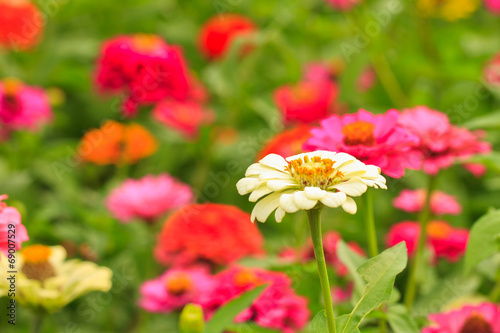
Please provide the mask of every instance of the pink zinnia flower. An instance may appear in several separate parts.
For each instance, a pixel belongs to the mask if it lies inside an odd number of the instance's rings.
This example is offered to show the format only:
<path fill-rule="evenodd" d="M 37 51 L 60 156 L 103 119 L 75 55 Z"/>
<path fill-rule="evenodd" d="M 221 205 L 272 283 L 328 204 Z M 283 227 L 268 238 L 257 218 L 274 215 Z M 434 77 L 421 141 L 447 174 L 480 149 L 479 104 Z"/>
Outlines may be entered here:
<path fill-rule="evenodd" d="M 21 249 L 22 242 L 29 240 L 28 234 L 26 228 L 21 222 L 21 216 L 19 212 L 16 208 L 8 206 L 2 201 L 8 198 L 8 196 L 4 194 L 5 195 L 0 195 L 0 252 L 2 252 L 8 257 L 8 250 L 11 249 L 17 250 Z M 14 247 L 10 246 L 9 248 L 9 238 L 12 234 L 15 237 L 11 243 L 15 245 Z M 14 227 L 10 229 L 9 225 L 13 225 Z"/>
<path fill-rule="evenodd" d="M 498 0 L 484 0 L 484 4 L 488 11 L 492 13 L 492 14 L 499 15 L 500 13 L 500 1 Z"/>
<path fill-rule="evenodd" d="M 270 284 L 257 299 L 253 302 L 251 306 L 238 315 L 235 320 L 237 322 L 244 322 L 252 320 L 260 326 L 279 330 L 285 333 L 292 333 L 303 328 L 307 324 L 310 314 L 307 305 L 307 300 L 303 297 L 296 295 L 291 286 L 291 280 L 286 274 L 279 272 L 273 272 L 255 268 L 232 267 L 216 275 L 216 285 L 210 294 L 206 299 L 206 303 L 202 304 L 206 313 L 211 317 L 216 309 L 245 292 L 259 285 L 266 284 Z"/>
<path fill-rule="evenodd" d="M 412 213 L 420 212 L 423 208 L 425 201 L 426 193 L 424 189 L 412 190 L 404 189 L 393 201 L 394 207 Z M 454 196 L 445 193 L 440 191 L 434 191 L 431 196 L 431 212 L 435 215 L 443 215 L 445 214 L 456 215 L 461 214 L 462 208 Z"/>
<path fill-rule="evenodd" d="M 429 319 L 432 323 L 423 329 L 421 333 L 500 333 L 500 310 L 499 305 L 491 303 L 482 303 L 475 305 L 465 305 L 458 309 L 436 314 L 429 315 Z"/>
<path fill-rule="evenodd" d="M 212 122 L 214 116 L 212 111 L 206 109 L 198 103 L 189 101 L 179 101 L 167 99 L 157 104 L 153 111 L 153 117 L 158 121 L 164 125 L 179 131 L 187 137 L 192 138 L 196 136 L 201 126 Z"/>
<path fill-rule="evenodd" d="M 113 190 L 106 199 L 106 206 L 112 213 L 114 217 L 125 223 L 130 222 L 133 218 L 143 219 L 148 222 L 152 222 L 165 213 L 173 209 L 192 202 L 194 197 L 191 187 L 176 180 L 168 174 L 161 174 L 157 176 L 148 175 L 140 179 L 128 179 L 118 187 Z"/>
<path fill-rule="evenodd" d="M 346 266 L 341 262 L 337 255 L 337 248 L 341 237 L 339 233 L 334 231 L 328 231 L 323 237 L 323 244 L 326 262 L 332 267 L 333 267 L 335 272 L 338 276 L 343 277 L 348 274 L 348 270 Z M 355 242 L 352 241 L 347 243 L 351 250 L 356 253 L 362 255 L 366 255 L 363 249 Z M 307 260 L 314 260 L 314 251 L 312 246 L 312 242 L 310 242 L 304 253 L 304 258 Z"/>
<path fill-rule="evenodd" d="M 366 67 L 368 68 L 363 69 L 356 81 L 356 86 L 357 90 L 364 93 L 371 89 L 374 85 L 376 81 L 377 77 L 375 70 L 371 67 Z"/>
<path fill-rule="evenodd" d="M 215 281 L 208 271 L 202 268 L 195 268 L 187 269 L 173 268 L 168 270 L 158 278 L 144 282 L 140 289 L 141 297 L 139 301 L 139 305 L 148 312 L 155 312 L 168 313 L 173 311 L 182 309 L 187 303 L 195 303 L 197 304 L 205 302 L 205 296 L 212 290 Z"/>
<path fill-rule="evenodd" d="M 44 125 L 52 120 L 53 116 L 51 108 L 47 97 L 45 93 L 41 88 L 28 86 L 16 79 L 5 79 L 0 82 L 0 127 L 4 127 L 6 131 L 19 130 L 27 130 L 34 131 L 38 130 Z"/>
<path fill-rule="evenodd" d="M 104 91 L 117 92 L 125 92 L 128 97 L 123 106 L 126 115 L 134 115 L 139 105 L 154 103 L 168 97 L 180 100 L 185 100 L 191 97 L 191 79 L 182 54 L 178 47 L 167 45 L 159 36 L 143 34 L 137 34 L 130 36 L 119 36 L 107 41 L 102 48 L 97 67 L 96 81 L 99 88 Z"/>
<path fill-rule="evenodd" d="M 451 262 L 456 262 L 464 255 L 468 241 L 469 233 L 468 229 L 456 228 L 451 227 L 447 222 L 441 221 L 431 221 L 427 228 L 427 243 L 436 258 L 443 258 Z M 420 226 L 418 222 L 405 221 L 400 223 L 393 225 L 388 232 L 386 240 L 387 246 L 391 247 L 403 241 L 405 242 L 407 247 L 409 256 L 413 256 L 415 253 L 420 232 Z"/>
<path fill-rule="evenodd" d="M 491 85 L 499 87 L 500 83 L 500 53 L 498 53 L 491 59 L 487 62 L 483 69 L 483 77 L 486 82 Z M 490 3 L 493 3 L 493 1 L 497 2 L 498 1 L 494 0 Z M 500 9 L 500 4 L 499 7 Z"/>
<path fill-rule="evenodd" d="M 301 123 L 309 123 L 318 121 L 334 111 L 335 107 L 335 101 L 339 93 L 339 89 L 336 83 L 327 81 L 302 81 L 294 85 L 289 85 L 278 88 L 274 93 L 274 100 L 278 108 L 282 113 L 285 123 L 289 124 L 294 122 Z"/>
<path fill-rule="evenodd" d="M 385 114 L 375 115 L 362 109 L 354 114 L 348 114 L 341 116 L 333 115 L 321 121 L 320 128 L 311 129 L 312 137 L 304 144 L 304 149 L 315 150 L 325 150 L 348 153 L 364 163 L 378 166 L 385 175 L 397 178 L 403 176 L 406 168 L 417 169 L 422 165 L 419 155 L 413 150 L 419 141 L 417 137 L 398 124 L 399 112 L 395 110 L 389 110 Z"/>
<path fill-rule="evenodd" d="M 328 61 L 316 62 L 312 62 L 305 65 L 303 78 L 307 81 L 321 82 L 324 81 L 334 81 L 339 75 L 343 70 L 345 66 L 344 62 L 339 58 L 334 58 Z"/>
<path fill-rule="evenodd" d="M 464 163 L 463 166 L 466 170 L 473 174 L 475 177 L 479 177 L 483 176 L 486 172 L 487 170 L 486 166 L 480 163 L 474 163 L 470 162 L 472 163 Z"/>
<path fill-rule="evenodd" d="M 342 11 L 346 11 L 352 9 L 352 8 L 360 3 L 360 0 L 325 0 L 326 2 L 327 3 L 335 9 Z"/>
<path fill-rule="evenodd" d="M 351 299 L 354 286 L 354 283 L 351 281 L 349 281 L 346 286 L 337 286 L 337 285 L 332 287 L 332 299 L 334 303 L 334 304 L 338 304 L 346 302 L 350 300 Z"/>
<path fill-rule="evenodd" d="M 431 109 L 425 106 L 419 106 L 414 108 L 404 110 L 399 119 L 399 124 L 403 126 L 420 138 L 420 144 L 416 151 L 420 152 L 423 158 L 423 171 L 434 176 L 442 169 L 450 167 L 454 162 L 463 160 L 479 153 L 486 153 L 491 151 L 491 147 L 489 143 L 478 141 L 483 134 L 482 132 L 471 132 L 464 128 L 460 128 L 450 124 L 449 120 L 446 114 Z"/>

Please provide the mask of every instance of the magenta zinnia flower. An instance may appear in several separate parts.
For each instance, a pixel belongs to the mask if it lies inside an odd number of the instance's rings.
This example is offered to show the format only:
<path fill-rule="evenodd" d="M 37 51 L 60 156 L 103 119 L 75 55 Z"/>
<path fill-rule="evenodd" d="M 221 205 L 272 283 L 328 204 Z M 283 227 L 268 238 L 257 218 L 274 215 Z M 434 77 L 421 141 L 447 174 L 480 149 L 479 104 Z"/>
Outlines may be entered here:
<path fill-rule="evenodd" d="M 195 303 L 197 304 L 205 302 L 204 299 L 214 286 L 214 280 L 207 270 L 200 268 L 182 269 L 174 268 L 167 271 L 158 278 L 144 282 L 140 289 L 141 298 L 139 301 L 139 305 L 148 312 L 156 312 L 168 313 L 173 311 L 182 309 L 187 303 Z"/>
<path fill-rule="evenodd" d="M 348 153 L 366 164 L 371 164 L 380 167 L 382 172 L 389 176 L 397 178 L 403 176 L 406 168 L 417 169 L 422 165 L 418 154 L 412 150 L 419 142 L 418 137 L 414 135 L 398 124 L 399 112 L 395 110 L 389 110 L 385 114 L 375 115 L 362 109 L 354 114 L 348 114 L 341 116 L 333 115 L 321 121 L 321 126 L 311 130 L 312 136 L 304 145 L 304 149 L 311 150 L 327 150 Z"/>
<path fill-rule="evenodd" d="M 111 211 L 114 217 L 125 223 L 130 222 L 133 218 L 143 219 L 149 222 L 153 222 L 154 220 L 170 210 L 189 203 L 193 201 L 193 192 L 189 186 L 176 180 L 168 174 L 161 174 L 157 176 L 149 175 L 137 180 L 135 179 L 128 179 L 121 185 L 113 190 L 107 198 L 106 203 L 107 208 Z"/>
<path fill-rule="evenodd" d="M 449 168 L 453 163 L 469 158 L 478 153 L 486 153 L 491 151 L 491 144 L 478 140 L 483 136 L 482 132 L 472 132 L 464 128 L 460 128 L 451 124 L 446 114 L 431 109 L 425 106 L 419 106 L 414 108 L 404 110 L 399 119 L 399 124 L 403 126 L 420 138 L 420 146 L 415 150 L 422 155 L 423 161 L 423 171 L 434 176 L 442 169 Z"/>
<path fill-rule="evenodd" d="M 38 130 L 44 125 L 52 120 L 53 116 L 51 108 L 47 97 L 45 93 L 41 88 L 28 86 L 16 79 L 5 79 L 0 82 L 0 128 L 3 127 L 8 131 L 17 130 L 27 130 L 34 131 Z"/>
<path fill-rule="evenodd" d="M 482 303 L 475 305 L 465 305 L 458 309 L 436 314 L 429 315 L 429 319 L 432 323 L 421 331 L 423 333 L 500 333 L 500 309 L 497 304 L 489 303 Z"/>
<path fill-rule="evenodd" d="M 180 100 L 185 100 L 191 97 L 191 91 L 194 80 L 190 76 L 183 55 L 178 47 L 169 45 L 157 35 L 136 34 L 131 36 L 119 36 L 107 41 L 102 48 L 98 62 L 96 83 L 102 91 L 119 92 L 125 92 L 128 97 L 123 107 L 126 115 L 134 115 L 137 111 L 138 106 L 157 102 L 168 97 Z"/>
<path fill-rule="evenodd" d="M 2 200 L 8 199 L 8 195 L 0 195 L 0 252 L 3 252 L 7 257 L 9 248 L 15 250 L 21 249 L 22 242 L 29 240 L 28 234 L 26 228 L 21 222 L 21 216 L 19 212 L 16 208 L 7 206 Z M 9 236 L 13 234 L 15 238 L 10 241 L 11 246 L 9 247 Z"/>
<path fill-rule="evenodd" d="M 412 190 L 404 189 L 393 201 L 394 207 L 410 213 L 416 213 L 422 211 L 426 198 L 426 193 L 424 189 Z M 461 214 L 462 208 L 454 196 L 445 193 L 440 191 L 434 191 L 431 196 L 431 200 L 430 204 L 431 208 L 431 212 L 435 215 L 443 215 L 445 214 L 456 215 Z"/>
<path fill-rule="evenodd" d="M 303 297 L 296 295 L 291 286 L 291 280 L 286 274 L 279 272 L 273 272 L 261 269 L 241 267 L 234 267 L 225 270 L 215 276 L 216 280 L 216 285 L 206 299 L 206 303 L 202 305 L 206 314 L 211 317 L 216 309 L 245 292 L 263 284 L 270 284 L 254 302 L 246 309 L 235 318 L 235 322 L 242 322 L 253 321 L 263 327 L 276 329 L 284 333 L 292 333 L 303 328 L 307 324 L 310 314 L 307 305 L 307 300 Z"/>
<path fill-rule="evenodd" d="M 451 262 L 456 262 L 464 255 L 469 237 L 469 230 L 461 228 L 455 228 L 451 226 L 446 222 L 442 221 L 431 221 L 427 227 L 427 245 L 432 252 L 435 258 L 443 258 Z M 387 235 L 386 242 L 388 247 L 394 246 L 403 240 L 406 244 L 409 256 L 413 256 L 416 250 L 421 228 L 419 223 L 410 221 L 406 221 L 395 224 L 391 227 Z"/>

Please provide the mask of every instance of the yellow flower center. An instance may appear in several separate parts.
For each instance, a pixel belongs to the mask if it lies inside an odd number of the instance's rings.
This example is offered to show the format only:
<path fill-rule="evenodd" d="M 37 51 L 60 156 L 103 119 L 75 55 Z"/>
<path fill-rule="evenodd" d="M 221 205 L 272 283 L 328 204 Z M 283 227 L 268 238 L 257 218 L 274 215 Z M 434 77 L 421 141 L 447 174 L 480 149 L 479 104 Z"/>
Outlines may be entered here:
<path fill-rule="evenodd" d="M 191 277 L 188 273 L 184 272 L 176 272 L 167 278 L 166 283 L 166 288 L 169 293 L 176 295 L 181 295 L 193 289 L 193 281 Z"/>
<path fill-rule="evenodd" d="M 2 80 L 3 86 L 4 94 L 8 96 L 15 96 L 19 92 L 23 85 L 21 81 L 17 79 L 13 78 L 6 78 Z"/>
<path fill-rule="evenodd" d="M 251 285 L 256 285 L 260 283 L 261 281 L 260 279 L 252 270 L 248 269 L 244 269 L 240 271 L 233 278 L 236 285 L 240 287 L 243 287 Z"/>
<path fill-rule="evenodd" d="M 479 314 L 473 314 L 473 315 L 468 318 L 467 318 L 459 332 L 460 333 L 493 333 L 493 330 L 491 325 Z"/>
<path fill-rule="evenodd" d="M 161 43 L 161 39 L 157 36 L 152 34 L 135 34 L 133 37 L 133 45 L 136 51 L 146 53 L 150 53 L 154 51 Z"/>
<path fill-rule="evenodd" d="M 358 121 L 345 125 L 342 129 L 342 133 L 344 136 L 344 143 L 349 146 L 362 144 L 360 145 L 373 146 L 376 142 L 374 137 L 374 133 L 375 125 L 371 123 L 363 121 Z"/>
<path fill-rule="evenodd" d="M 23 266 L 21 270 L 29 279 L 34 279 L 38 280 L 42 282 L 47 279 L 55 276 L 56 273 L 54 268 L 48 260 L 51 254 L 51 250 L 50 247 L 42 245 L 33 245 L 25 248 L 20 252 L 24 260 Z"/>
<path fill-rule="evenodd" d="M 443 239 L 447 238 L 452 231 L 452 227 L 450 226 L 446 223 L 442 221 L 431 221 L 427 227 L 427 231 L 428 235 L 436 239 Z"/>
<path fill-rule="evenodd" d="M 299 185 L 306 187 L 318 187 L 322 189 L 325 189 L 332 185 L 341 181 L 344 176 L 342 172 L 333 167 L 335 162 L 327 158 L 323 159 L 318 156 L 311 157 L 306 156 L 290 161 L 287 167 L 285 167 L 285 171 L 288 171 Z"/>

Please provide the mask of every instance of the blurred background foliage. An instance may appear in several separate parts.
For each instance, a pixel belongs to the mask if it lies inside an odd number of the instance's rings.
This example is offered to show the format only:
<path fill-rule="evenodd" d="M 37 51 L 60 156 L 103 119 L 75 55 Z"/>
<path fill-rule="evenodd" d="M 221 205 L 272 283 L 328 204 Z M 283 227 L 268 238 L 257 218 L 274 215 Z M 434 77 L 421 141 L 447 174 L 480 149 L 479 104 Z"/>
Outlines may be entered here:
<path fill-rule="evenodd" d="M 103 198 L 125 177 L 138 178 L 150 173 L 167 172 L 196 188 L 199 200 L 232 204 L 250 212 L 252 204 L 236 194 L 235 184 L 265 142 L 282 129 L 280 116 L 272 100 L 272 92 L 280 85 L 297 82 L 302 75 L 304 63 L 340 58 L 346 66 L 340 77 L 341 100 L 353 112 L 361 108 L 374 112 L 423 104 L 447 113 L 456 124 L 487 128 L 489 140 L 497 147 L 500 139 L 499 99 L 494 91 L 484 91 L 482 77 L 483 64 L 500 50 L 500 20 L 481 8 L 470 18 L 452 22 L 415 16 L 415 3 L 395 0 L 372 0 L 347 13 L 337 12 L 322 1 L 212 0 L 208 1 L 140 0 L 104 1 L 77 0 L 39 1 L 38 5 L 47 16 L 43 41 L 36 49 L 26 52 L 3 52 L 0 56 L 0 77 L 18 77 L 30 85 L 61 89 L 64 99 L 55 109 L 55 122 L 40 134 L 16 132 L 11 140 L 0 145 L 0 188 L 11 197 L 9 203 L 20 210 L 31 237 L 30 243 L 59 244 L 66 241 L 87 245 L 100 264 L 111 268 L 115 273 L 113 289 L 107 294 L 93 293 L 77 300 L 47 321 L 44 332 L 176 332 L 177 315 L 151 315 L 136 306 L 139 284 L 162 273 L 162 268 L 152 260 L 151 249 L 154 239 L 147 225 L 136 223 L 122 225 L 113 219 L 103 206 Z M 159 152 L 123 171 L 114 166 L 101 167 L 80 162 L 76 156 L 78 142 L 87 130 L 98 127 L 106 119 L 123 120 L 119 111 L 120 98 L 99 96 L 92 79 L 101 42 L 113 36 L 138 32 L 159 34 L 169 43 L 181 45 L 189 66 L 210 91 L 210 106 L 216 113 L 216 125 L 203 129 L 197 142 L 188 142 L 152 120 L 144 109 L 134 121 L 144 124 L 161 142 Z M 197 38 L 200 27 L 209 17 L 224 12 L 238 12 L 250 17 L 259 28 L 254 52 L 242 58 L 234 52 L 221 61 L 208 63 L 197 49 Z M 500 189 L 499 169 L 492 157 L 487 175 L 478 179 L 457 165 L 440 175 L 438 188 L 458 197 L 465 211 L 447 220 L 456 226 L 469 226 L 491 206 L 497 206 Z M 410 171 L 400 180 L 389 180 L 389 191 L 377 191 L 375 208 L 380 242 L 390 224 L 415 217 L 403 212 L 394 212 L 390 201 L 404 188 L 419 188 L 424 186 L 422 173 Z M 305 243 L 308 236 L 304 213 L 286 216 L 284 223 L 259 224 L 271 254 L 281 248 Z M 324 228 L 339 230 L 345 239 L 366 244 L 361 214 L 350 216 L 338 210 L 328 210 L 324 215 Z M 291 275 L 299 293 L 310 296 L 313 313 L 321 308 L 315 266 L 292 266 L 282 268 Z M 364 94 L 355 89 L 357 77 L 366 66 L 375 66 L 378 77 L 375 87 Z M 398 13 L 388 14 L 377 35 L 366 38 L 365 27 L 395 4 L 401 9 Z M 18 307 L 17 332 L 28 332 L 29 313 Z M 447 275 L 457 273 L 461 268 L 457 265 L 442 268 Z M 356 41 L 364 38 L 366 47 L 356 47 Z"/>

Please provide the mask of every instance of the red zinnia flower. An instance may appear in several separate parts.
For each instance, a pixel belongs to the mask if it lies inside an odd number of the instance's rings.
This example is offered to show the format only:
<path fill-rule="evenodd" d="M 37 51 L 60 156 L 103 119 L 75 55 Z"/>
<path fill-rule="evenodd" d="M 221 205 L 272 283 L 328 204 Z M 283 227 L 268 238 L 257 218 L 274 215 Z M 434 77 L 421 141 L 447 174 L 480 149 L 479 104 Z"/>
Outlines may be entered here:
<path fill-rule="evenodd" d="M 102 48 L 97 70 L 97 84 L 101 90 L 114 92 L 123 91 L 129 96 L 124 105 L 124 110 L 127 115 L 134 115 L 139 105 L 154 103 L 168 97 L 180 100 L 185 100 L 193 96 L 191 89 L 194 81 L 190 77 L 180 48 L 168 45 L 157 35 L 138 34 L 130 36 L 118 36 L 106 42 Z"/>
<path fill-rule="evenodd" d="M 233 206 L 219 204 L 207 203 L 205 204 L 191 204 L 180 209 L 167 219 L 164 226 L 155 249 L 155 255 L 158 261 L 166 265 L 183 266 L 199 263 L 209 263 L 219 265 L 227 265 L 245 256 L 262 254 L 263 239 L 256 225 L 250 222 L 250 215 Z"/>
<path fill-rule="evenodd" d="M 324 81 L 302 81 L 292 86 L 283 86 L 277 89 L 274 93 L 274 99 L 276 104 L 283 115 L 285 123 L 291 123 L 295 122 L 302 123 L 310 123 L 318 121 L 334 111 L 335 106 L 334 102 L 339 94 L 339 89 L 336 82 Z"/>
<path fill-rule="evenodd" d="M 232 42 L 238 37 L 251 34 L 256 31 L 256 27 L 253 22 L 244 16 L 237 14 L 224 14 L 212 17 L 205 23 L 201 30 L 199 37 L 199 47 L 202 53 L 207 57 L 212 59 L 221 58 L 226 54 L 230 47 Z M 247 52 L 251 49 L 251 45 L 245 44 L 241 50 L 243 53 Z"/>
<path fill-rule="evenodd" d="M 35 46 L 38 42 L 45 23 L 42 15 L 34 4 L 26 0 L 0 0 L 0 45 L 10 49 L 19 50 L 25 50 Z"/>

